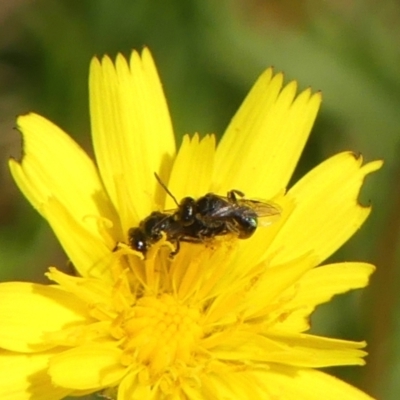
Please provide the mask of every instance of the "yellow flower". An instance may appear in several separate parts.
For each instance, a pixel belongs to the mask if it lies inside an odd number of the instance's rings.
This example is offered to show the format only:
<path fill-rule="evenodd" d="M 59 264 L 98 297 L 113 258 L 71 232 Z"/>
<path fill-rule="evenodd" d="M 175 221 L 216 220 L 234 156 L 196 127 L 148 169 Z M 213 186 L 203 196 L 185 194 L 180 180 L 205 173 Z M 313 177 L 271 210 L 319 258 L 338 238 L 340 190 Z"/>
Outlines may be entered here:
<path fill-rule="evenodd" d="M 24 194 L 51 225 L 80 276 L 69 276 L 51 267 L 48 276 L 54 285 L 13 282 L 0 284 L 0 398 L 5 399 L 59 399 L 68 395 L 77 396 L 100 391 L 119 400 L 144 399 L 368 399 L 367 395 L 343 382 L 315 369 L 326 366 L 364 364 L 364 343 L 325 338 L 307 334 L 310 314 L 318 304 L 328 301 L 336 294 L 365 286 L 374 266 L 358 262 L 338 263 L 315 268 L 344 243 L 367 218 L 371 208 L 358 205 L 357 197 L 365 176 L 381 167 L 380 160 L 363 165 L 361 157 L 349 152 L 340 153 L 319 165 L 286 192 L 286 188 L 309 134 L 320 104 L 320 95 L 308 89 L 296 96 L 296 81 L 283 86 L 283 76 L 268 69 L 261 76 L 237 113 L 217 146 L 213 135 L 185 137 L 177 154 L 169 112 L 150 52 L 145 48 L 141 56 L 134 51 L 129 62 L 119 55 L 114 63 L 107 57 L 92 60 L 90 74 L 90 107 L 96 164 L 59 128 L 39 115 L 30 114 L 17 118 L 24 144 L 22 161 L 9 161 L 13 177 Z M 264 199 L 278 204 L 282 214 L 267 227 L 259 226 L 251 238 L 242 240 L 233 234 L 220 236 L 204 243 L 182 243 L 176 257 L 169 257 L 175 246 L 163 238 L 152 246 L 145 256 L 128 246 L 128 231 L 155 210 L 167 210 L 177 207 L 154 177 L 155 171 L 178 200 L 188 195 L 196 198 L 210 192 L 223 196 L 231 189 L 243 191 L 248 199 Z"/>

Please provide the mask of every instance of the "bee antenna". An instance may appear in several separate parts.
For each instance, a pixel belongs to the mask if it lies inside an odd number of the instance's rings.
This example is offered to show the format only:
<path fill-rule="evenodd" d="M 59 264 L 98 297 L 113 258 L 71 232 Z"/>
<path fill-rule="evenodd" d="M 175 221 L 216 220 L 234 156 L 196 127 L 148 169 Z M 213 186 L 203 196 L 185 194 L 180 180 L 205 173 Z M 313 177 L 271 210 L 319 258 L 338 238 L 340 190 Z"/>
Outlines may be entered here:
<path fill-rule="evenodd" d="M 156 178 L 158 182 L 161 186 L 166 192 L 174 201 L 179 208 L 179 204 L 177 200 L 173 194 L 170 191 L 167 187 L 162 181 L 161 179 L 156 172 L 154 172 L 155 178 Z"/>

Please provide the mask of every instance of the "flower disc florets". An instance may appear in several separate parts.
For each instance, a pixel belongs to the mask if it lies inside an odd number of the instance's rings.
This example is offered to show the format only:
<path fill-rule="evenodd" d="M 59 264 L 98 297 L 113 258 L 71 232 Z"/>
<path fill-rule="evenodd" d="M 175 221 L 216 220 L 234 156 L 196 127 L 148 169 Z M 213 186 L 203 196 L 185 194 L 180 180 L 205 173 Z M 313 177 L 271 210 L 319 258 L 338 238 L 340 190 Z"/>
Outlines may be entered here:
<path fill-rule="evenodd" d="M 189 362 L 196 345 L 202 334 L 199 324 L 200 314 L 198 310 L 180 304 L 169 294 L 165 294 L 158 297 L 152 296 L 141 297 L 134 306 L 124 314 L 124 319 L 120 322 L 120 327 L 124 334 L 124 356 L 121 362 L 128 365 L 134 360 L 148 366 L 152 374 L 156 374 L 177 362 Z"/>

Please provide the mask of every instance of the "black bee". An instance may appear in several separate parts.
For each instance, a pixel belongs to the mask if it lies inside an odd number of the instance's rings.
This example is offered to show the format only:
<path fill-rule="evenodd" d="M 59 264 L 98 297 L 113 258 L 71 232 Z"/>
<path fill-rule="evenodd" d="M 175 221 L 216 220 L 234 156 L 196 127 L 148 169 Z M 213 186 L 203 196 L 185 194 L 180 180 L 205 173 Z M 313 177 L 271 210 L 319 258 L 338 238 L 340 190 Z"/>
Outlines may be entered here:
<path fill-rule="evenodd" d="M 238 190 L 232 190 L 228 192 L 226 197 L 217 195 L 213 193 L 209 193 L 197 199 L 190 197 L 185 197 L 178 203 L 176 199 L 156 174 L 155 175 L 159 183 L 177 204 L 177 209 L 161 212 L 155 211 L 139 223 L 139 227 L 131 228 L 128 232 L 129 245 L 133 249 L 146 254 L 151 245 L 159 241 L 164 233 L 168 241 L 175 243 L 176 248 L 171 255 L 175 255 L 179 250 L 180 242 L 201 243 L 208 239 L 224 235 L 233 234 L 242 240 L 251 237 L 258 227 L 260 217 L 271 217 L 280 215 L 280 207 L 272 203 L 244 199 L 244 193 Z M 270 218 L 268 224 L 272 223 Z"/>

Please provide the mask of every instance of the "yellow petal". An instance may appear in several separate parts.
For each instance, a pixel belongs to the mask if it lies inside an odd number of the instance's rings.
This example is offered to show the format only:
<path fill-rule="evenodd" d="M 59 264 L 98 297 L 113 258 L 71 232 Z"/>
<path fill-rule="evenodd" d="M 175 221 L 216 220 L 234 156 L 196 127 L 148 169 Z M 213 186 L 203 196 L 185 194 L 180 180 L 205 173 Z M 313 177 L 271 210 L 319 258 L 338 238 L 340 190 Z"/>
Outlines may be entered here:
<path fill-rule="evenodd" d="M 370 212 L 370 207 L 363 207 L 358 204 L 357 198 L 365 176 L 381 167 L 382 161 L 377 161 L 362 165 L 362 159 L 349 152 L 344 152 L 330 158 L 315 168 L 298 182 L 288 193 L 296 200 L 296 206 L 268 250 L 268 254 L 276 254 L 273 263 L 281 263 L 311 251 L 317 256 L 319 263 L 328 257 L 353 235 L 366 219 Z"/>
<path fill-rule="evenodd" d="M 283 78 L 282 74 L 273 75 L 271 68 L 263 73 L 254 86 L 229 125 L 217 149 L 216 163 L 214 173 L 215 191 L 222 193 L 234 188 L 241 190 L 249 197 L 254 197 L 264 199 L 270 199 L 286 187 L 303 149 L 318 111 L 321 100 L 319 93 L 313 95 L 310 90 L 306 90 L 296 97 L 297 86 L 296 82 L 292 82 L 282 88 Z"/>
<path fill-rule="evenodd" d="M 322 372 L 311 369 L 296 369 L 279 365 L 271 365 L 271 368 L 265 371 L 245 372 L 244 373 L 251 384 L 259 386 L 260 390 L 264 392 L 263 398 L 274 399 L 301 400 L 373 400 L 370 396 L 354 387 L 334 377 Z"/>
<path fill-rule="evenodd" d="M 50 352 L 29 355 L 12 353 L 5 351 L 0 351 L 0 398 L 3 400 L 48 400 L 61 399 L 70 394 L 71 390 L 54 386 L 47 372 L 47 367 L 49 360 L 54 354 Z"/>
<path fill-rule="evenodd" d="M 302 332 L 309 329 L 309 323 L 310 315 L 314 310 L 316 306 L 328 301 L 335 295 L 347 292 L 347 291 L 364 287 L 368 284 L 369 277 L 375 269 L 373 265 L 365 263 L 353 262 L 347 262 L 322 266 L 311 270 L 305 273 L 295 286 L 282 294 L 287 300 L 284 305 L 287 317 L 278 321 L 279 329 L 283 331 L 293 332 Z"/>
<path fill-rule="evenodd" d="M 65 291 L 70 293 L 81 299 L 85 304 L 109 304 L 112 300 L 112 286 L 107 282 L 98 279 L 84 278 L 70 275 L 62 272 L 53 267 L 52 266 L 46 276 L 51 280 L 59 284 Z"/>
<path fill-rule="evenodd" d="M 283 293 L 287 288 L 301 280 L 304 275 L 312 268 L 315 266 L 315 260 L 312 256 L 308 255 L 291 261 L 286 264 L 274 267 L 266 267 L 265 271 L 249 292 L 245 302 L 246 304 L 244 312 L 248 318 L 259 316 L 267 317 L 270 310 L 271 305 L 270 303 Z"/>
<path fill-rule="evenodd" d="M 365 365 L 363 358 L 367 353 L 359 349 L 365 346 L 365 342 L 360 343 L 302 334 L 291 334 L 280 332 L 267 331 L 264 335 L 248 331 L 252 328 L 250 323 L 246 331 L 234 331 L 215 334 L 216 338 L 211 336 L 203 341 L 204 346 L 215 356 L 221 360 L 235 361 L 248 360 L 254 362 L 268 363 L 269 362 L 295 366 L 315 368 L 342 365 Z M 260 329 L 256 325 L 254 329 Z"/>
<path fill-rule="evenodd" d="M 112 251 L 116 244 L 116 240 L 107 232 L 107 224 L 100 219 L 89 216 L 80 220 L 71 217 L 70 212 L 55 198 L 49 198 L 43 209 L 49 223 L 58 238 L 74 267 L 82 276 L 101 277 L 106 280 L 111 279 L 111 272 L 109 266 L 102 261 L 108 260 Z"/>
<path fill-rule="evenodd" d="M 146 380 L 141 380 L 145 382 L 140 381 L 139 375 L 136 370 L 132 372 L 134 373 L 129 373 L 122 381 L 118 388 L 118 400 L 131 400 L 135 399 L 142 400 L 151 400 L 158 399 L 157 395 L 156 395 L 159 390 L 159 387 L 155 385 L 151 385 L 147 384 Z"/>
<path fill-rule="evenodd" d="M 98 215 L 111 220 L 115 220 L 115 214 L 112 210 L 107 196 L 103 189 L 94 164 L 86 154 L 66 133 L 46 119 L 36 114 L 31 113 L 17 118 L 18 129 L 23 133 L 23 155 L 21 163 L 11 159 L 10 164 L 11 171 L 18 185 L 33 206 L 41 212 L 49 197 L 56 197 L 70 213 L 70 218 L 82 219 L 85 215 Z"/>
<path fill-rule="evenodd" d="M 11 282 L 0 284 L 0 347 L 10 350 L 22 352 L 32 352 L 41 351 L 52 348 L 54 344 L 45 340 L 44 334 L 57 331 L 67 326 L 78 326 L 91 320 L 83 303 L 69 293 L 54 286 L 47 286 L 29 283 Z"/>
<path fill-rule="evenodd" d="M 129 64 L 122 55 L 118 55 L 114 66 L 110 58 L 104 57 L 101 61 L 93 59 L 90 70 L 90 108 L 94 147 L 97 161 L 105 186 L 124 223 L 123 228 L 125 232 L 154 210 L 154 194 L 158 185 L 153 173 L 158 172 L 164 182 L 168 176 L 175 150 L 174 136 L 168 110 L 155 65 L 149 51 L 144 49 L 141 58 L 137 52 L 133 52 Z M 156 203 L 161 204 L 161 199 L 156 199 Z M 163 199 L 165 194 L 158 190 Z"/>
<path fill-rule="evenodd" d="M 275 354 L 265 354 L 272 361 L 288 365 L 316 368 L 340 365 L 365 365 L 365 361 L 363 358 L 368 354 L 360 349 L 365 347 L 366 342 L 356 342 L 322 337 L 306 334 L 301 334 L 282 332 L 267 332 L 265 335 L 267 339 L 275 341 L 286 347 L 286 351 L 279 352 Z"/>
<path fill-rule="evenodd" d="M 221 365 L 217 364 L 214 369 L 201 374 L 199 377 L 201 384 L 201 399 L 213 400 L 226 399 L 238 400 L 261 399 L 269 400 L 276 399 L 268 396 L 269 391 L 265 389 L 266 384 L 260 385 L 256 377 L 246 368 L 238 368 L 236 371 L 233 367 L 229 369 Z M 269 375 L 265 375 L 266 383 Z M 282 399 L 287 399 L 282 397 Z"/>
<path fill-rule="evenodd" d="M 252 280 L 252 286 L 248 288 L 248 276 L 245 282 L 239 280 L 239 283 L 232 282 L 224 292 L 219 296 L 215 300 L 207 311 L 204 322 L 208 324 L 217 324 L 222 322 L 229 314 L 240 315 L 243 320 L 261 317 L 266 318 L 276 306 L 271 305 L 271 302 L 287 288 L 294 284 L 304 274 L 315 265 L 313 258 L 309 256 L 304 257 L 294 260 L 284 265 L 270 268 L 266 265 L 261 265 L 259 270 L 263 271 L 259 276 L 255 276 Z"/>
<path fill-rule="evenodd" d="M 328 301 L 335 295 L 344 293 L 350 290 L 365 287 L 369 281 L 369 277 L 375 269 L 374 265 L 358 262 L 345 262 L 336 264 L 326 265 L 314 269 L 306 273 L 298 283 L 298 291 L 296 295 L 288 304 L 293 306 L 310 305 L 315 306 Z"/>
<path fill-rule="evenodd" d="M 214 135 L 208 135 L 200 140 L 197 133 L 191 138 L 187 135 L 184 136 L 182 143 L 174 163 L 170 178 L 168 184 L 168 188 L 177 199 L 178 203 L 184 196 L 191 196 L 195 198 L 202 196 L 210 191 L 210 183 L 211 183 L 215 151 L 215 139 Z M 176 203 L 167 195 L 165 209 L 170 209 L 176 207 Z"/>
<path fill-rule="evenodd" d="M 49 222 L 74 265 L 80 272 L 84 273 L 85 269 L 95 264 L 107 254 L 115 245 L 116 239 L 110 239 L 121 237 L 117 225 L 112 225 L 117 219 L 107 196 L 104 192 L 94 164 L 72 139 L 50 122 L 36 114 L 29 114 L 18 118 L 18 125 L 23 134 L 24 144 L 23 148 L 24 154 L 21 163 L 10 159 L 10 169 L 15 180 L 21 190 L 33 205 Z"/>
<path fill-rule="evenodd" d="M 67 388 L 78 390 L 99 390 L 104 387 L 113 386 L 120 381 L 126 372 L 126 367 L 121 365 L 120 360 L 122 352 L 116 347 L 105 345 L 96 345 L 92 344 L 75 348 L 63 352 L 51 358 L 49 365 L 49 374 L 56 385 Z"/>
<path fill-rule="evenodd" d="M 286 304 L 285 307 L 286 313 L 282 315 L 282 313 L 278 314 L 274 322 L 274 326 L 278 329 L 289 332 L 295 333 L 299 333 L 307 331 L 310 329 L 310 314 L 314 311 L 314 307 L 306 305 L 292 309 Z"/>

